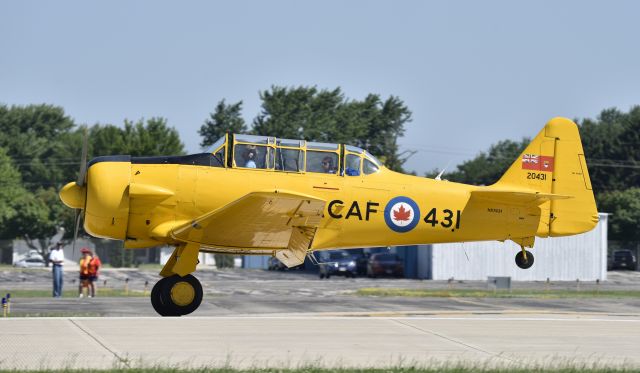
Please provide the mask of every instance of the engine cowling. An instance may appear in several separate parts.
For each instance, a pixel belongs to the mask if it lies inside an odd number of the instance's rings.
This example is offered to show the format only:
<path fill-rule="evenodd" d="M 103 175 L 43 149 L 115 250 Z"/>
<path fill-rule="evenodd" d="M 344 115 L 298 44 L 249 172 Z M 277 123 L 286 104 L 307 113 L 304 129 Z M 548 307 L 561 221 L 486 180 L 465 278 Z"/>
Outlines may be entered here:
<path fill-rule="evenodd" d="M 60 192 L 60 198 L 69 208 L 84 209 L 84 230 L 93 236 L 112 239 L 125 240 L 127 231 L 129 212 L 129 186 L 131 178 L 131 166 L 130 157 L 100 157 L 89 162 L 86 180 L 83 187 L 78 186 L 75 182 L 68 183 Z"/>

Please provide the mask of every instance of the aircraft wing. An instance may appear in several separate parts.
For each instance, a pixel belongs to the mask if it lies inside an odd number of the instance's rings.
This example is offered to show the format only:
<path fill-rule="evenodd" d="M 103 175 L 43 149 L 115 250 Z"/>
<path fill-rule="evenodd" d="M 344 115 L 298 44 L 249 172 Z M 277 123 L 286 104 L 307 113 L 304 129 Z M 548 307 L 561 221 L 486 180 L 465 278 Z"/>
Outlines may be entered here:
<path fill-rule="evenodd" d="M 261 249 L 274 249 L 277 258 L 289 267 L 301 264 L 304 260 L 323 215 L 325 201 L 308 195 L 284 191 L 252 192 L 220 208 L 200 216 L 188 223 L 172 228 L 169 235 L 177 240 L 198 243 L 206 247 Z"/>
<path fill-rule="evenodd" d="M 548 193 L 542 193 L 533 191 L 517 190 L 489 189 L 482 190 L 477 190 L 471 191 L 471 196 L 477 198 L 494 201 L 518 204 L 534 204 L 539 205 L 545 202 L 552 200 L 573 198 L 572 196 Z"/>

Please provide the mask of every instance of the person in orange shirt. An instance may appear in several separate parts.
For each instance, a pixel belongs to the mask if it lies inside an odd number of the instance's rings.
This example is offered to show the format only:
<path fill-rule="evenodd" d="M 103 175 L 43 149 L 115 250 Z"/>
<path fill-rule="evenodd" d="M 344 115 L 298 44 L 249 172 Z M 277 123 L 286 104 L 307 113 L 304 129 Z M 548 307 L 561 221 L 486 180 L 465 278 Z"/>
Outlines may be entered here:
<path fill-rule="evenodd" d="M 82 298 L 84 295 L 83 288 L 88 288 L 88 292 L 87 297 L 92 297 L 93 293 L 89 291 L 91 284 L 89 269 L 89 266 L 92 258 L 91 255 L 91 251 L 87 248 L 82 248 L 80 251 L 83 255 L 80 260 L 79 265 L 80 265 L 79 284 L 79 298 Z"/>

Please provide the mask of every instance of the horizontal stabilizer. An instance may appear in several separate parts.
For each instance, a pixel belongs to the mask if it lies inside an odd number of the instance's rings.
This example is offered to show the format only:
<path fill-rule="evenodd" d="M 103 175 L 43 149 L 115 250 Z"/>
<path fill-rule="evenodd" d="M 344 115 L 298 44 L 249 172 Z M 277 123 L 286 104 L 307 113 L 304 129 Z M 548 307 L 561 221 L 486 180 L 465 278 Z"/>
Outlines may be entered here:
<path fill-rule="evenodd" d="M 551 200 L 557 200 L 573 198 L 572 196 L 538 192 L 532 191 L 524 191 L 492 189 L 486 190 L 476 190 L 471 192 L 471 196 L 474 198 L 478 198 L 486 200 L 515 204 L 534 204 L 538 205 Z"/>

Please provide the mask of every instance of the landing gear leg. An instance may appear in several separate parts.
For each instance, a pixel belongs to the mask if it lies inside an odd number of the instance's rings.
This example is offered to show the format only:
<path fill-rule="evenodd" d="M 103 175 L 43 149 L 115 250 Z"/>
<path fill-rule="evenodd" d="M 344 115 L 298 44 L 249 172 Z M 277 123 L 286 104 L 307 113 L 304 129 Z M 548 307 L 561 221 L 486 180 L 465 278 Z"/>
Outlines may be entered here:
<path fill-rule="evenodd" d="M 534 257 L 532 253 L 526 250 L 525 249 L 522 245 L 521 250 L 517 255 L 516 253 L 515 260 L 516 264 L 519 268 L 526 269 L 530 268 L 534 263 Z"/>
<path fill-rule="evenodd" d="M 194 272 L 199 260 L 197 258 L 199 249 L 199 245 L 187 244 L 176 247 L 171 257 L 160 273 L 163 278 L 154 285 L 151 294 L 151 302 L 154 309 L 162 316 L 181 316 L 191 313 L 196 310 L 202 301 L 203 295 L 203 290 L 199 280 L 189 273 Z"/>

